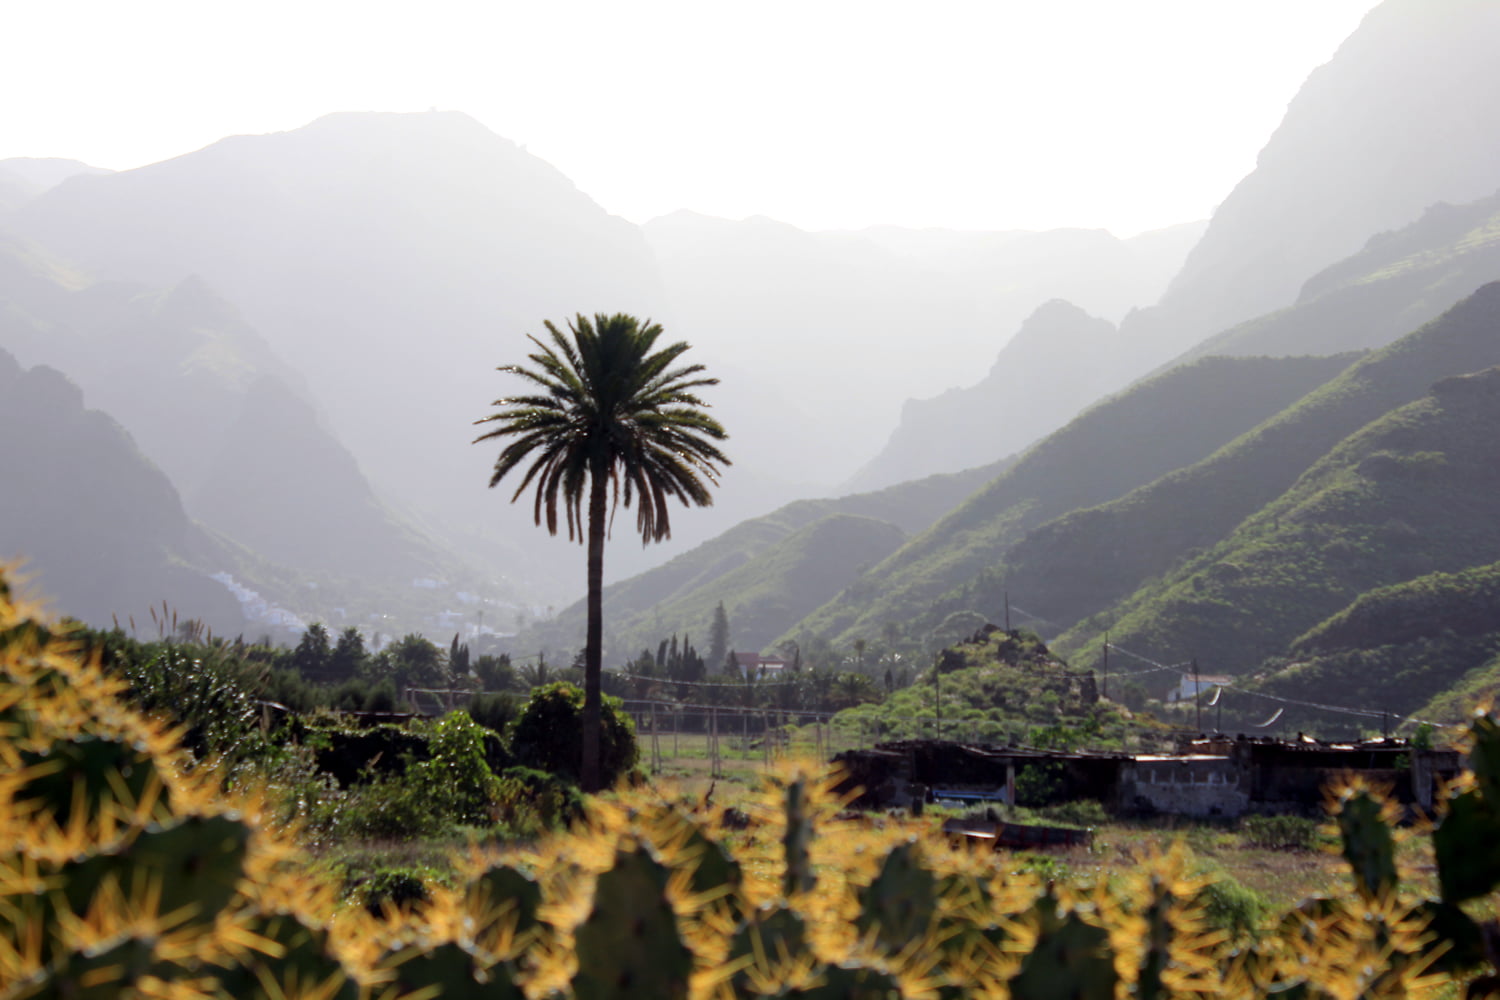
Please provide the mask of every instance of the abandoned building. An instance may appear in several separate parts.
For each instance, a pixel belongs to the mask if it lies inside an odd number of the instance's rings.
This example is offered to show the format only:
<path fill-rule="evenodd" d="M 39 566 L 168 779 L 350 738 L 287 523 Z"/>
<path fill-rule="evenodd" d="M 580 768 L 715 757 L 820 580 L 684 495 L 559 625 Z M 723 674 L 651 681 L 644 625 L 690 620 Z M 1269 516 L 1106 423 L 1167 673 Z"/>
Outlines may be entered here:
<path fill-rule="evenodd" d="M 1097 800 L 1115 814 L 1133 816 L 1159 814 L 1232 818 L 1248 813 L 1320 813 L 1327 785 L 1346 775 L 1358 775 L 1389 790 L 1398 802 L 1430 812 L 1440 784 L 1460 771 L 1461 755 L 1454 749 L 1419 749 L 1400 739 L 1331 743 L 1305 737 L 1294 741 L 1221 735 L 1185 741 L 1174 754 L 1145 754 L 1045 750 L 1023 747 L 924 740 L 894 742 L 838 755 L 834 761 L 844 767 L 844 790 L 861 790 L 855 805 L 870 808 L 911 805 L 914 800 L 1016 803 L 1027 807 L 1081 799 Z"/>

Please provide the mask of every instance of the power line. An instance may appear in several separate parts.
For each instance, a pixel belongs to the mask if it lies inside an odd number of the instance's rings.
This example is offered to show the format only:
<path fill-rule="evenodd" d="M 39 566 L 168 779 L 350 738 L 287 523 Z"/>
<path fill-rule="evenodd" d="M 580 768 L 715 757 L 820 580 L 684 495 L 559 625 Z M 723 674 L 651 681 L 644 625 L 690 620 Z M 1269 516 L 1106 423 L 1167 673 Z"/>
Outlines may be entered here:
<path fill-rule="evenodd" d="M 753 690 L 765 687 L 792 685 L 802 682 L 797 678 L 788 678 L 783 680 L 743 682 L 735 683 L 677 680 L 666 678 L 631 674 L 621 671 L 606 671 L 610 677 L 658 683 L 684 685 L 694 687 L 721 688 L 730 688 L 738 690 Z"/>
<path fill-rule="evenodd" d="M 1428 720 L 1409 715 L 1378 709 L 1356 708 L 1304 701 L 1235 687 L 1236 692 L 1289 705 L 1311 708 L 1323 711 L 1354 715 L 1366 718 L 1397 719 L 1445 728 L 1461 725 L 1461 723 Z M 1231 685 L 1220 685 L 1227 688 Z"/>
<path fill-rule="evenodd" d="M 1028 619 L 1047 625 L 1057 625 L 1058 623 L 1027 611 L 1014 603 L 1009 604 L 1011 610 L 1019 612 Z"/>
<path fill-rule="evenodd" d="M 1191 661 L 1184 661 L 1174 664 L 1163 664 L 1112 643 L 1106 643 L 1107 648 L 1152 665 L 1150 669 L 1126 672 L 1114 672 L 1112 676 L 1120 677 L 1145 675 L 1165 670 L 1175 670 L 1179 671 L 1183 668 L 1189 666 Z"/>

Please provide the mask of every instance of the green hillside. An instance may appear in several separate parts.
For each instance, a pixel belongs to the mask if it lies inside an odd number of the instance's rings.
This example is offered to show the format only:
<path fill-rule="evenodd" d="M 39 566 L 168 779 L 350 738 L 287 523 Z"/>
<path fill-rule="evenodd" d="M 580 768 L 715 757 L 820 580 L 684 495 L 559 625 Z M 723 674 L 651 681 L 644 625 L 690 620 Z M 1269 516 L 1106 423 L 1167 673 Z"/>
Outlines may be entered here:
<path fill-rule="evenodd" d="M 1264 355 L 1326 353 L 1382 347 L 1432 319 L 1485 284 L 1500 277 L 1500 194 L 1459 206 L 1439 203 L 1428 208 L 1418 220 L 1398 230 L 1375 235 L 1362 250 L 1307 280 L 1295 305 L 1231 328 L 1193 348 L 1179 361 L 1214 355 Z"/>
<path fill-rule="evenodd" d="M 1480 702 L 1500 691 L 1500 676 L 1493 667 L 1500 652 L 1500 563 L 1492 563 L 1455 573 L 1433 573 L 1367 592 L 1290 643 L 1286 655 L 1267 663 L 1264 674 L 1249 689 L 1299 700 L 1355 707 L 1369 707 L 1441 722 L 1458 722 Z M 1327 713 L 1289 705 L 1290 722 L 1298 724 L 1331 723 Z M 1266 703 L 1230 698 L 1229 703 L 1264 713 Z"/>
<path fill-rule="evenodd" d="M 673 631 L 706 633 L 714 604 L 725 599 L 727 611 L 736 600 L 732 588 L 719 586 L 722 578 L 743 568 L 821 520 L 847 515 L 880 521 L 906 535 L 924 529 L 984 483 L 1008 469 L 1014 458 L 958 473 L 937 475 L 875 491 L 832 499 L 795 501 L 763 516 L 746 521 L 655 568 L 607 587 L 603 596 L 607 649 L 613 655 L 632 657 L 645 640 L 652 645 Z M 581 600 L 551 619 L 523 631 L 511 644 L 518 650 L 548 649 L 570 657 L 581 642 L 585 621 L 585 608 Z M 889 549 L 851 561 L 836 560 L 848 573 L 811 605 L 801 600 L 785 602 L 795 614 L 788 626 L 853 580 L 858 571 L 888 554 Z M 762 648 L 777 635 L 751 645 L 758 630 L 735 640 L 742 651 Z M 740 580 L 751 581 L 765 568 L 749 570 Z"/>
<path fill-rule="evenodd" d="M 1074 669 L 1054 656 L 1040 638 L 1023 628 L 1007 632 L 991 626 L 943 650 L 934 669 L 929 669 L 912 685 L 894 692 L 881 703 L 869 703 L 839 712 L 834 723 L 862 732 L 875 740 L 941 736 L 952 738 L 1053 746 L 1063 749 L 1086 743 L 1094 749 L 1121 745 L 1135 728 L 1129 712 L 1101 698 L 1094 672 Z"/>
<path fill-rule="evenodd" d="M 906 540 L 906 534 L 887 522 L 852 514 L 833 514 L 808 525 L 721 576 L 656 607 L 617 635 L 627 649 L 653 646 L 667 634 L 688 634 L 705 638 L 717 603 L 723 602 L 730 625 L 729 647 L 742 651 L 762 651 L 811 610 L 826 602 L 856 577 L 862 569 L 881 560 Z"/>
<path fill-rule="evenodd" d="M 1058 645 L 1072 653 L 1106 629 L 1113 615 L 1086 620 L 1128 597 L 1147 581 L 1168 574 L 1226 537 L 1237 525 L 1284 493 L 1304 472 L 1344 438 L 1388 412 L 1423 396 L 1435 380 L 1499 364 L 1500 283 L 1482 289 L 1434 322 L 1358 362 L 1307 397 L 1192 467 L 1184 468 L 1110 503 L 1074 512 L 1038 528 L 1011 550 L 1003 573 L 996 576 L 1017 602 L 1063 629 L 1082 623 Z"/>
<path fill-rule="evenodd" d="M 805 620 L 799 628 L 840 641 L 878 634 L 887 621 L 907 622 L 926 632 L 952 611 L 973 609 L 997 618 L 1001 602 L 999 592 L 950 594 L 996 565 L 1030 528 L 1072 510 L 1110 500 L 1181 466 L 1191 464 L 1332 377 L 1353 359 L 1344 357 L 1308 359 L 1208 359 L 1155 377 L 1094 407 L 1029 450 L 1016 465 L 869 572 L 855 585 Z"/>
<path fill-rule="evenodd" d="M 1377 419 L 1336 446 L 1282 496 L 1242 524 L 1221 543 L 1133 595 L 1105 622 L 1113 642 L 1159 660 L 1196 656 L 1205 672 L 1244 674 L 1266 659 L 1286 652 L 1295 638 L 1347 607 L 1367 591 L 1435 572 L 1454 572 L 1500 559 L 1500 521 L 1496 521 L 1494 499 L 1500 486 L 1500 367 L 1438 381 L 1428 396 Z M 1323 625 L 1305 640 L 1308 649 L 1349 636 L 1366 612 Z M 1075 665 L 1091 665 L 1097 641 L 1072 658 Z M 1394 677 L 1371 677 L 1370 682 L 1396 686 Z M 1066 637 L 1077 645 L 1082 630 Z M 1399 621 L 1389 627 L 1399 636 Z"/>

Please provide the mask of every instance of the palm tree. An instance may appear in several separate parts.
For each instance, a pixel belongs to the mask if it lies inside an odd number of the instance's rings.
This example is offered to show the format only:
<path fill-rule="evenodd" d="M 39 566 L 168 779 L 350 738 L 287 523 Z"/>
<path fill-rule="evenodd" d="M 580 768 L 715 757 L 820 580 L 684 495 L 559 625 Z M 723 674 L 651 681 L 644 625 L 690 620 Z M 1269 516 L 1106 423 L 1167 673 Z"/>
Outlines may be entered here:
<path fill-rule="evenodd" d="M 497 411 L 475 423 L 496 425 L 474 442 L 510 438 L 496 460 L 489 485 L 493 487 L 511 471 L 529 462 L 511 502 L 535 484 L 534 519 L 556 535 L 559 505 L 565 512 L 569 539 L 587 540 L 587 627 L 584 666 L 585 694 L 580 772 L 585 791 L 597 791 L 601 784 L 599 744 L 601 722 L 602 574 L 604 544 L 615 505 L 637 503 L 637 526 L 645 544 L 670 536 L 668 500 L 674 496 L 685 505 L 711 505 L 710 484 L 717 485 L 718 464 L 731 464 L 714 443 L 727 435 L 694 392 L 719 380 L 702 376 L 703 365 L 677 363 L 690 346 L 683 341 L 657 349 L 662 327 L 625 314 L 596 314 L 592 321 L 580 314 L 568 323 L 567 335 L 547 320 L 550 343 L 530 336 L 538 351 L 528 356 L 534 367 L 507 365 L 498 370 L 524 378 L 541 392 L 495 400 Z"/>

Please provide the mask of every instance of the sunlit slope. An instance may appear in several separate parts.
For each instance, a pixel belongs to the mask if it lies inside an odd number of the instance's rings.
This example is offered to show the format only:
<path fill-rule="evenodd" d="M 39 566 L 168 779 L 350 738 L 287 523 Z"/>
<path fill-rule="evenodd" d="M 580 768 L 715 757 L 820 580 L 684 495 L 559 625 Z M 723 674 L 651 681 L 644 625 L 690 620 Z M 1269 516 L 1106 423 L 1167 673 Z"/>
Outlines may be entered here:
<path fill-rule="evenodd" d="M 1492 664 L 1500 652 L 1500 563 L 1492 563 L 1453 573 L 1436 572 L 1363 593 L 1350 604 L 1291 642 L 1284 656 L 1268 662 L 1256 690 L 1304 701 L 1345 706 L 1368 707 L 1440 721 L 1459 721 L 1485 699 L 1500 691 L 1500 678 Z M 1285 711 L 1308 714 L 1297 705 Z"/>
<path fill-rule="evenodd" d="M 908 536 L 893 524 L 868 517 L 835 513 L 810 524 L 708 584 L 694 589 L 638 618 L 622 638 L 628 649 L 653 648 L 660 638 L 669 634 L 691 634 L 703 650 L 716 605 L 723 602 L 730 625 L 730 647 L 740 651 L 761 651 L 809 612 L 826 602 L 858 576 L 861 570 L 885 558 Z"/>
<path fill-rule="evenodd" d="M 1210 359 L 1161 375 L 1103 402 L 1033 447 L 1008 471 L 867 573 L 844 593 L 808 617 L 800 626 L 835 640 L 879 634 L 884 622 L 897 621 L 929 628 L 951 610 L 972 610 L 999 615 L 1000 594 L 986 595 L 981 603 L 944 598 L 998 564 L 1012 545 L 1035 526 L 1068 511 L 1109 500 L 1201 458 L 1333 376 L 1352 359 L 1345 357 L 1306 359 Z"/>
<path fill-rule="evenodd" d="M 1424 396 L 1434 381 L 1500 363 L 1500 285 L 1490 285 L 1426 326 L 1358 362 L 1301 401 L 1195 465 L 1183 468 L 1112 502 L 1074 512 L 1038 528 L 1011 550 L 1001 579 L 1016 601 L 1052 623 L 1049 628 L 1063 630 L 1122 601 L 1151 579 L 1175 571 L 1181 564 L 1225 538 L 1238 524 L 1284 493 L 1304 472 L 1344 438 L 1388 412 Z M 1080 626 L 1076 636 L 1061 644 L 1065 652 L 1074 652 L 1111 619 L 1107 616 Z"/>
<path fill-rule="evenodd" d="M 1108 627 L 1111 641 L 1155 659 L 1180 660 L 1194 655 L 1209 672 L 1240 674 L 1285 651 L 1296 637 L 1343 609 L 1366 591 L 1436 572 L 1454 572 L 1500 559 L 1500 521 L 1494 516 L 1500 487 L 1500 371 L 1499 367 L 1436 381 L 1429 395 L 1376 419 L 1335 446 L 1283 494 L 1237 527 L 1224 541 L 1138 591 L 1092 628 Z M 1079 665 L 1090 665 L 1098 648 L 1095 640 L 1072 660 Z M 1081 628 L 1065 638 L 1074 646 L 1087 637 Z"/>
<path fill-rule="evenodd" d="M 1374 234 L 1406 226 L 1436 202 L 1466 203 L 1492 194 L 1500 180 L 1500 62 L 1493 57 L 1500 34 L 1500 6 L 1485 0 L 1385 0 L 1369 13 L 1328 63 L 1312 72 L 1288 106 L 1284 118 L 1258 154 L 1256 166 L 1218 206 L 1204 234 L 1157 307 L 1128 317 L 1120 328 L 1148 369 L 1229 327 L 1294 303 L 1308 277 L 1359 251 Z"/>
<path fill-rule="evenodd" d="M 1500 194 L 1463 205 L 1435 204 L 1419 220 L 1398 230 L 1373 235 L 1362 250 L 1306 281 L 1295 305 L 1239 325 L 1198 345 L 1182 357 L 1184 361 L 1213 354 L 1248 355 L 1331 353 L 1353 349 L 1381 347 L 1429 321 L 1488 282 L 1500 280 Z"/>
<path fill-rule="evenodd" d="M 805 500 L 788 504 L 767 515 L 750 519 L 653 569 L 605 588 L 604 600 L 606 642 L 614 655 L 633 656 L 644 634 L 653 645 L 672 630 L 662 633 L 657 609 L 706 606 L 711 610 L 721 597 L 706 598 L 707 593 L 719 593 L 720 581 L 820 521 L 841 516 L 871 519 L 893 526 L 904 536 L 926 528 L 988 480 L 1002 473 L 1015 460 L 1011 459 L 967 472 L 932 476 L 877 491 L 827 500 Z M 583 601 L 564 609 L 556 618 L 524 630 L 514 643 L 518 650 L 550 649 L 569 653 L 578 646 L 586 622 Z M 862 569 L 888 554 L 888 550 L 845 565 L 840 587 L 852 581 Z M 682 631 L 706 635 L 711 620 L 707 613 L 696 619 L 678 613 Z M 798 618 L 837 592 L 835 587 L 812 604 L 794 602 Z M 741 644 L 740 650 L 760 649 L 762 645 Z"/>

